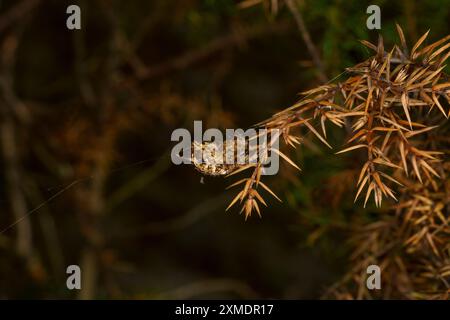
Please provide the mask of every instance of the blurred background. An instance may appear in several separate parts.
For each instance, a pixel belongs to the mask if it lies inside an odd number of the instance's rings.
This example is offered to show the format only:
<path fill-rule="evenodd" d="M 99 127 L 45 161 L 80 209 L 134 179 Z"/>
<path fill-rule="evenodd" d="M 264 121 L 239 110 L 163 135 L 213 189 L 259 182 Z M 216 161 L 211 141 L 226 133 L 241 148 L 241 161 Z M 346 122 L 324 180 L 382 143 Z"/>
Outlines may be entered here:
<path fill-rule="evenodd" d="M 266 183 L 282 198 L 283 204 L 266 196 L 269 206 L 263 210 L 261 219 L 254 215 L 246 221 L 237 208 L 224 212 L 236 191 L 224 189 L 235 179 L 205 177 L 201 182 L 201 174 L 189 166 L 175 166 L 170 162 L 171 134 L 175 128 L 192 128 L 193 120 L 203 120 L 204 127 L 229 128 L 246 128 L 295 103 L 300 92 L 321 84 L 371 55 L 357 40 L 375 41 L 380 32 L 389 46 L 397 42 L 395 23 L 401 24 L 411 45 L 430 28 L 430 41 L 445 37 L 449 32 L 450 0 L 406 1 L 249 0 L 245 1 L 209 0 L 95 1 L 28 0 L 4 1 L 0 3 L 0 90 L 1 126 L 0 183 L 0 298 L 166 299 L 177 298 L 262 298 L 315 299 L 326 297 L 327 290 L 351 268 L 349 237 L 353 225 L 375 220 L 375 208 L 363 210 L 361 203 L 353 204 L 355 165 L 350 157 L 336 157 L 311 136 L 293 158 L 303 169 L 301 174 L 283 165 L 278 176 L 266 178 Z M 82 272 L 82 290 L 68 290 L 66 286 L 66 267 L 73 264 L 80 265 Z M 81 7 L 81 30 L 68 30 L 66 9 L 71 3 Z M 381 30 L 368 30 L 366 9 L 372 3 L 381 7 Z M 331 145 L 340 147 L 344 142 L 343 132 L 329 131 Z"/>

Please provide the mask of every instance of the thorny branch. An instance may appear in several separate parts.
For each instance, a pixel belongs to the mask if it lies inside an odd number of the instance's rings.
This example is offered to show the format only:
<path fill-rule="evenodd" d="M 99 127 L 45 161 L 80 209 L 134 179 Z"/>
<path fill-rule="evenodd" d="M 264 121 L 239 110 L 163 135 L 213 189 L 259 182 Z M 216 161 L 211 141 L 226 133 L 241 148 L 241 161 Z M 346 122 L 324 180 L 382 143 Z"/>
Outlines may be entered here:
<path fill-rule="evenodd" d="M 328 147 L 326 122 L 343 128 L 345 119 L 350 119 L 352 132 L 346 147 L 336 154 L 365 150 L 366 158 L 359 174 L 355 202 L 365 189 L 364 207 L 372 194 L 377 207 L 381 206 L 383 197 L 389 197 L 398 201 L 395 206 L 388 209 L 383 219 L 363 227 L 361 235 L 355 237 L 355 266 L 344 279 L 330 289 L 331 293 L 340 298 L 372 298 L 365 285 L 365 267 L 376 259 L 390 276 L 385 285 L 390 288 L 385 297 L 394 289 L 409 298 L 433 298 L 448 299 L 450 271 L 450 216 L 449 153 L 448 124 L 450 96 L 450 79 L 444 72 L 445 63 L 450 56 L 450 36 L 423 47 L 428 32 L 419 39 L 412 49 L 408 50 L 402 29 L 397 26 L 401 44 L 386 53 L 381 36 L 377 45 L 362 41 L 364 45 L 376 52 L 374 56 L 347 70 L 350 75 L 345 81 L 334 84 L 327 84 L 306 92 L 304 99 L 258 124 L 267 130 L 280 129 L 285 144 L 293 147 L 301 142 L 301 135 L 290 132 L 295 128 L 306 127 Z M 254 211 L 260 214 L 256 199 L 265 204 L 252 185 L 263 184 L 259 178 L 258 164 L 238 167 L 231 174 L 255 167 L 250 177 L 232 184 L 245 186 L 231 202 L 229 208 L 238 202 L 243 203 L 242 210 L 247 218 Z M 351 287 L 341 289 L 342 285 L 351 282 L 357 285 L 353 296 Z M 317 131 L 312 124 L 317 118 L 323 134 Z M 280 151 L 280 155 L 291 165 L 296 166 L 289 158 Z M 443 137 L 438 144 L 432 139 L 435 135 Z M 405 275 L 402 279 L 395 279 L 397 274 Z M 410 270 L 406 270 L 404 265 L 415 266 Z M 432 283 L 433 291 L 425 291 Z M 273 193 L 267 186 L 266 191 Z"/>

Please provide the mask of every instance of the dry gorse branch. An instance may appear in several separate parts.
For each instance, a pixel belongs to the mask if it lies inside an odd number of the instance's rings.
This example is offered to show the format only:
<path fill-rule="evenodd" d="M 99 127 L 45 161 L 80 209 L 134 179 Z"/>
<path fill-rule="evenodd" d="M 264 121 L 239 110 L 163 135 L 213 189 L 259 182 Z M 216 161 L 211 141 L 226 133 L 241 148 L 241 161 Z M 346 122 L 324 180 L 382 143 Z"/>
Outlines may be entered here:
<path fill-rule="evenodd" d="M 285 145 L 295 147 L 301 143 L 304 137 L 298 128 L 305 128 L 331 149 L 327 139 L 327 122 L 342 128 L 348 124 L 351 128 L 351 135 L 348 139 L 347 144 L 338 154 L 363 151 L 364 157 L 357 182 L 355 201 L 364 193 L 364 207 L 372 195 L 376 206 L 380 207 L 384 196 L 398 200 L 397 190 L 405 184 L 400 181 L 418 181 L 421 185 L 425 184 L 436 185 L 443 175 L 436 169 L 441 160 L 442 151 L 424 143 L 433 132 L 446 121 L 450 114 L 448 106 L 450 99 L 450 83 L 448 75 L 444 73 L 445 63 L 450 55 L 450 35 L 427 46 L 423 45 L 429 33 L 427 32 L 417 41 L 411 50 L 408 49 L 402 29 L 397 25 L 400 43 L 387 52 L 381 35 L 376 45 L 363 40 L 362 44 L 373 50 L 375 54 L 365 61 L 345 70 L 348 78 L 342 82 L 326 84 L 303 93 L 305 97 L 292 106 L 274 115 L 269 119 L 256 125 L 269 131 L 279 129 Z M 229 206 L 233 206 L 237 201 L 244 203 L 243 209 L 247 218 L 253 210 L 260 214 L 256 199 L 265 204 L 255 188 L 260 185 L 274 195 L 272 191 L 260 181 L 261 173 L 261 163 L 253 165 L 237 166 L 225 170 L 223 174 L 237 173 L 250 168 L 254 169 L 250 177 L 233 184 L 244 186 Z M 290 158 L 279 150 L 274 150 L 284 159 L 293 166 L 298 167 Z"/>

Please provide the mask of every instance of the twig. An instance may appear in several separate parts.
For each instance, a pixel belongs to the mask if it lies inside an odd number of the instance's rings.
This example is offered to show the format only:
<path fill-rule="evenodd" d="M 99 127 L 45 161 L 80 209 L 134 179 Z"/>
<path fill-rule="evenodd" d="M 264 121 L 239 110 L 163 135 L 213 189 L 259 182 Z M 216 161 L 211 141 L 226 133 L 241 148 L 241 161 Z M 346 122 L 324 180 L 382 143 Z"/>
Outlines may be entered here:
<path fill-rule="evenodd" d="M 114 238 L 133 237 L 145 235 L 158 235 L 170 233 L 185 229 L 191 226 L 207 215 L 223 206 L 227 202 L 228 196 L 226 195 L 221 195 L 210 199 L 206 200 L 178 217 L 163 221 L 149 223 L 138 228 L 134 228 L 130 230 L 121 230 L 119 234 L 113 235 Z"/>
<path fill-rule="evenodd" d="M 16 21 L 17 20 L 21 18 L 27 13 L 31 11 L 34 7 L 36 7 L 40 0 L 24 0 L 19 3 L 13 7 L 8 11 L 2 15 L 0 17 L 0 32 L 1 32 Z"/>
<path fill-rule="evenodd" d="M 19 42 L 21 28 L 7 36 L 2 44 L 0 85 L 2 105 L 1 112 L 1 131 L 0 131 L 6 178 L 9 189 L 9 198 L 11 205 L 11 209 L 15 220 L 21 220 L 17 230 L 17 249 L 19 254 L 30 262 L 32 258 L 32 244 L 31 225 L 27 213 L 26 200 L 21 185 L 20 160 L 16 124 L 14 120 L 14 114 L 21 108 L 22 104 L 19 99 L 15 98 L 13 90 L 13 67 L 15 64 L 15 57 Z"/>
<path fill-rule="evenodd" d="M 102 223 L 106 205 L 104 196 L 106 181 L 112 153 L 116 131 L 114 126 L 109 127 L 100 125 L 99 130 L 99 138 L 97 141 L 97 146 L 98 150 L 95 155 L 93 165 L 93 172 L 91 183 L 80 194 L 81 197 L 87 197 L 87 208 L 86 212 L 80 212 L 80 222 L 83 234 L 87 242 L 82 251 L 81 264 L 84 276 L 84 288 L 78 293 L 78 299 L 94 299 L 97 293 L 99 282 L 99 275 L 101 267 L 99 255 L 104 245 L 104 236 L 103 231 L 100 227 Z M 104 61 L 104 80 L 97 95 L 91 97 L 102 106 L 96 115 L 99 122 L 101 123 L 110 117 L 114 111 L 115 105 L 115 97 L 110 94 L 112 90 L 116 76 L 119 59 L 117 45 L 117 39 L 119 31 L 119 24 L 109 16 L 107 15 L 109 26 L 112 31 L 109 36 L 108 42 L 109 48 L 108 54 Z M 100 1 L 100 6 L 104 9 L 109 5 L 104 1 Z M 79 68 L 84 69 L 84 66 L 81 61 Z M 80 81 L 84 81 L 85 76 L 78 79 Z M 83 43 L 78 44 L 82 47 Z"/>
<path fill-rule="evenodd" d="M 296 0 L 285 0 L 285 1 L 297 24 L 298 28 L 307 47 L 307 49 L 313 60 L 313 61 L 317 68 L 318 73 L 317 74 L 321 82 L 325 83 L 328 81 L 328 77 L 326 76 L 325 69 L 317 49 L 312 41 L 308 30 L 307 29 L 302 16 L 295 3 L 293 2 Z"/>
<path fill-rule="evenodd" d="M 210 293 L 219 292 L 232 292 L 236 294 L 241 298 L 248 299 L 254 299 L 258 298 L 258 294 L 248 285 L 239 281 L 232 279 L 210 279 L 185 285 L 170 291 L 159 294 L 156 298 L 163 299 L 185 299 L 197 297 L 203 295 Z"/>
<path fill-rule="evenodd" d="M 259 26 L 241 30 L 239 33 L 235 32 L 225 36 L 220 37 L 212 41 L 201 48 L 190 51 L 153 67 L 146 67 L 135 55 L 133 59 L 135 63 L 131 63 L 137 74 L 138 78 L 142 80 L 159 76 L 169 72 L 182 69 L 199 62 L 222 50 L 239 45 L 251 39 L 259 37 L 264 35 L 278 33 L 286 31 L 290 25 L 288 21 L 284 21 L 276 24 Z"/>

